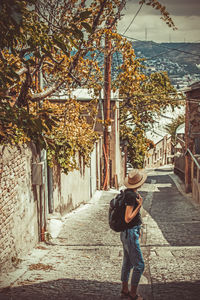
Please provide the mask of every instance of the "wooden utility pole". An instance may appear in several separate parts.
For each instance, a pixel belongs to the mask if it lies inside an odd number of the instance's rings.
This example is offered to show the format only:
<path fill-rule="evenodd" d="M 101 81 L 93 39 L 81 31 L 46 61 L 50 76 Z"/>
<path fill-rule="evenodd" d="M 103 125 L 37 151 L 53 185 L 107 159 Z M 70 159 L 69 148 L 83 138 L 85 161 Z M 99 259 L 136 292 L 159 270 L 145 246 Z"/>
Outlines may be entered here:
<path fill-rule="evenodd" d="M 110 103 L 111 93 L 111 64 L 112 60 L 111 49 L 111 42 L 110 38 L 108 34 L 106 34 L 105 39 L 105 56 L 104 83 L 104 133 L 104 154 L 105 158 L 104 169 L 104 183 L 103 188 L 104 190 L 108 190 L 110 184 L 109 180 L 110 176 L 109 177 L 110 169 L 110 117 L 111 107 Z"/>

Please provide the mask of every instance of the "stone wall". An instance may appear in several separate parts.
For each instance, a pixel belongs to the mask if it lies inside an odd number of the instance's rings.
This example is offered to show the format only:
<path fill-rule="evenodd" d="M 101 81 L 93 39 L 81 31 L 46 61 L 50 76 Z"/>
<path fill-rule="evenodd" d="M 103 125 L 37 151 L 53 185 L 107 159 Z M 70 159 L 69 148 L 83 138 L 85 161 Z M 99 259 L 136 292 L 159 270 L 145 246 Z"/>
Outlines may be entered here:
<path fill-rule="evenodd" d="M 0 269 L 5 269 L 17 264 L 17 262 L 21 255 L 26 253 L 37 243 L 38 239 L 37 212 L 37 204 L 34 200 L 31 179 L 31 172 L 32 152 L 27 146 L 15 147 L 1 147 L 0 148 L 0 233 Z"/>
<path fill-rule="evenodd" d="M 80 171 L 76 170 L 65 175 L 57 165 L 53 169 L 47 168 L 45 155 L 38 156 L 34 146 L 30 147 L 26 145 L 18 147 L 0 147 L 0 271 L 7 271 L 16 266 L 22 256 L 28 253 L 40 240 L 44 240 L 46 231 L 48 231 L 48 224 L 51 219 L 61 219 L 61 217 L 81 204 L 86 203 L 94 196 L 96 190 L 100 189 L 101 177 L 101 171 L 102 151 L 99 150 L 102 146 L 101 139 L 95 145 L 93 153 L 91 155 L 91 162 L 90 166 L 84 166 L 83 163 Z M 40 175 L 35 175 L 40 173 L 35 172 L 32 180 L 32 164 L 34 161 L 34 170 L 36 161 L 43 166 Z M 43 181 L 36 180 L 42 174 Z"/>

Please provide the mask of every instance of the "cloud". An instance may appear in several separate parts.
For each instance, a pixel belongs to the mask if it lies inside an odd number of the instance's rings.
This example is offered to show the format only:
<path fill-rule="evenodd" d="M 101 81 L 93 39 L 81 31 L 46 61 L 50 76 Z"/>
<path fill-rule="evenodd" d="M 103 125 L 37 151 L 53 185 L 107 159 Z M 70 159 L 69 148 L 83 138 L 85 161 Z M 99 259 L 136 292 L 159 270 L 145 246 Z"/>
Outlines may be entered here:
<path fill-rule="evenodd" d="M 147 36 L 147 40 L 153 40 L 157 42 L 170 42 L 168 41 L 177 42 L 181 42 L 185 41 L 192 42 L 200 40 L 200 9 L 196 8 L 197 12 L 196 14 L 190 12 L 193 10 L 195 10 L 194 5 L 200 7 L 200 0 L 199 2 L 192 0 L 190 2 L 185 0 L 162 0 L 161 3 L 172 8 L 173 8 L 173 14 L 171 16 L 178 30 L 174 31 L 170 28 L 160 19 L 161 15 L 151 7 L 144 6 L 131 25 L 125 35 L 143 40 L 145 40 Z M 124 16 L 119 23 L 118 31 L 123 34 L 123 33 L 129 25 L 139 8 L 139 1 L 135 0 L 127 1 L 126 9 L 124 12 Z M 182 10 L 182 14 L 180 13 Z"/>
<path fill-rule="evenodd" d="M 166 7 L 167 11 L 169 12 L 171 16 L 200 16 L 200 1 L 198 0 L 160 0 L 159 2 Z M 137 10 L 137 7 L 139 7 L 139 0 L 128 0 L 127 3 L 127 14 L 130 14 Z M 143 5 L 142 12 L 144 14 L 150 14 L 155 15 L 159 14 L 159 12 L 151 7 L 149 6 Z"/>
<path fill-rule="evenodd" d="M 193 17 L 177 16 L 175 19 L 176 26 L 178 27 L 178 30 L 174 31 L 170 28 L 157 16 L 148 15 L 144 15 L 138 17 L 126 33 L 126 36 L 143 40 L 147 39 L 148 40 L 152 40 L 158 42 L 170 42 L 168 41 L 177 42 L 181 42 L 185 41 L 190 42 L 194 42 L 200 39 L 199 35 L 199 31 L 200 17 Z M 127 16 L 126 20 L 120 22 L 118 27 L 118 31 L 123 34 L 123 33 L 127 27 L 131 20 L 131 16 Z"/>

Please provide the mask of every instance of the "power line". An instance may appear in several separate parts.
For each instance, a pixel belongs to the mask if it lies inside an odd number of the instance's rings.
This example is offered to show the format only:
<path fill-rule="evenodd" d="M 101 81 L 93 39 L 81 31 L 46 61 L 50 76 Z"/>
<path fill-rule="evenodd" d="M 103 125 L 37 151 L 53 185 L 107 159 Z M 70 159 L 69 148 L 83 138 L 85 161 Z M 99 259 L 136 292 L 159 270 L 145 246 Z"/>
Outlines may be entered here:
<path fill-rule="evenodd" d="M 143 5 L 143 3 L 142 3 L 139 8 L 135 15 L 126 29 L 123 34 L 124 35 L 128 30 L 132 24 L 139 13 Z"/>
<path fill-rule="evenodd" d="M 170 50 L 165 53 L 173 51 L 175 51 L 183 53 L 194 56 L 199 57 L 200 57 L 200 55 L 196 54 L 190 52 L 175 48 L 172 48 L 165 46 L 153 41 L 149 41 L 153 44 L 158 47 L 169 49 Z M 123 35 L 125 34 L 120 34 L 121 36 L 126 38 L 129 39 L 142 42 L 145 43 L 145 41 L 142 41 L 142 40 L 127 36 Z M 159 57 L 159 55 L 156 56 Z"/>
<path fill-rule="evenodd" d="M 161 56 L 170 52 L 172 51 L 170 50 L 163 52 L 158 55 L 153 56 L 151 57 L 145 58 L 145 62 L 146 61 L 150 60 L 156 57 L 161 57 Z"/>

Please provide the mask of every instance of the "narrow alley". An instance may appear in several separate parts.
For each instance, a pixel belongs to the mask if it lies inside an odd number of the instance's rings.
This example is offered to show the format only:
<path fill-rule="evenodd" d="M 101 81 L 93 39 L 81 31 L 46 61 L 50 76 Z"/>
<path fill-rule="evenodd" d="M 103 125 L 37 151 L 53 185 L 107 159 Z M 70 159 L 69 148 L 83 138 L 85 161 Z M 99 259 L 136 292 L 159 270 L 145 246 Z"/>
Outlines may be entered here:
<path fill-rule="evenodd" d="M 23 257 L 16 266 L 16 270 L 8 274 L 2 274 L 0 278 L 0 299 L 20 300 L 45 299 L 109 299 L 113 300 L 120 299 L 120 274 L 122 258 L 122 247 L 118 234 L 111 231 L 108 225 L 108 208 L 110 199 L 115 195 L 116 189 L 102 193 L 97 201 L 92 201 L 65 216 L 64 224 L 58 236 L 50 240 L 48 244 L 40 243 L 27 257 Z M 192 202 L 182 189 L 180 181 L 171 168 L 167 167 L 149 171 L 147 180 L 140 190 L 144 200 L 142 213 L 143 217 L 143 233 L 141 239 L 141 244 L 146 266 L 139 289 L 139 293 L 144 296 L 145 300 L 186 300 L 195 300 L 200 299 L 200 208 Z"/>

